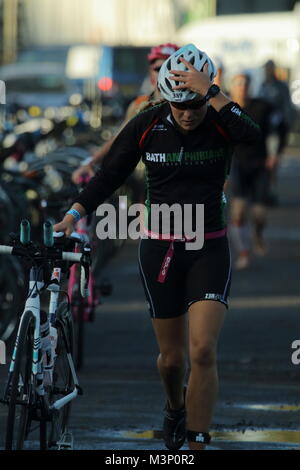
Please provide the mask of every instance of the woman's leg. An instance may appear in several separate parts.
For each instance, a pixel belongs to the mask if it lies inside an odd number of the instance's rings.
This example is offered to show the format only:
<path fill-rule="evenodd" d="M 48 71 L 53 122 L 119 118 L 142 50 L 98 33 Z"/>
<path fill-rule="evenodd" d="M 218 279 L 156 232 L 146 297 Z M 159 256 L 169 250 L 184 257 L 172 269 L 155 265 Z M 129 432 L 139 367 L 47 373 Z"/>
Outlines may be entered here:
<path fill-rule="evenodd" d="M 186 371 L 187 349 L 187 315 L 182 315 L 178 317 L 167 319 L 152 319 L 154 329 L 160 352 L 157 361 L 158 368 L 163 385 L 166 393 L 170 408 L 175 410 L 180 408 L 184 405 L 183 388 Z"/>
<path fill-rule="evenodd" d="M 186 314 L 178 317 L 166 319 L 153 319 L 153 324 L 160 351 L 157 363 L 161 379 L 166 393 L 167 399 L 164 411 L 163 430 L 163 437 L 166 447 L 170 450 L 177 450 L 181 448 L 184 443 L 186 435 L 186 425 L 185 427 L 186 416 L 184 390 L 184 385 L 186 370 L 186 363 L 187 353 L 186 349 L 187 341 Z"/>
<path fill-rule="evenodd" d="M 267 214 L 267 210 L 266 206 L 260 203 L 258 203 L 252 206 L 252 214 L 254 229 L 254 249 L 255 253 L 261 256 L 265 255 L 267 251 L 263 235 L 266 224 Z"/>
<path fill-rule="evenodd" d="M 248 207 L 246 199 L 240 198 L 233 198 L 231 202 L 231 230 L 232 240 L 238 255 L 235 265 L 235 269 L 242 269 L 246 268 L 249 264 L 250 240 L 250 233 L 247 218 L 247 213 Z"/>
<path fill-rule="evenodd" d="M 226 308 L 222 303 L 215 301 L 200 301 L 192 304 L 189 309 L 189 336 L 190 358 L 191 371 L 188 385 L 186 401 L 187 413 L 187 430 L 198 432 L 208 432 L 212 419 L 214 407 L 217 399 L 218 389 L 217 354 L 217 345 L 219 336 L 224 320 Z M 204 448 L 204 444 L 193 442 L 189 442 L 190 450 L 200 450 Z"/>

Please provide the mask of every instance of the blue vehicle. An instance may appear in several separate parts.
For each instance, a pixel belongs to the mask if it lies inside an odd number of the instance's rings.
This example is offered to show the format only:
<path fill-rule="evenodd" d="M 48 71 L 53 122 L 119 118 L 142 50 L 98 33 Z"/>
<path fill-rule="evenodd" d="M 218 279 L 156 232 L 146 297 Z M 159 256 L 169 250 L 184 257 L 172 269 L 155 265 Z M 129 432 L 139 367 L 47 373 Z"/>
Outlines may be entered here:
<path fill-rule="evenodd" d="M 142 83 L 148 71 L 147 55 L 149 51 L 149 47 L 117 46 L 101 46 L 102 51 L 99 63 L 99 69 L 97 77 L 97 84 L 104 96 L 113 96 L 119 93 L 124 97 L 128 99 L 132 99 L 138 94 Z"/>

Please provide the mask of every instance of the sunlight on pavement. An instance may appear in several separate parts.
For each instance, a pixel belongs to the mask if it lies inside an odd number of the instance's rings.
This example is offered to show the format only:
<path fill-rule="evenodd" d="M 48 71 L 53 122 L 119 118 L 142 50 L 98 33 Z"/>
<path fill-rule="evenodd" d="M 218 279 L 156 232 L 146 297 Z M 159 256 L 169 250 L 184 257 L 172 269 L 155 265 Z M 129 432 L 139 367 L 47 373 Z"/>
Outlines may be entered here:
<path fill-rule="evenodd" d="M 262 442 L 285 443 L 291 443 L 300 445 L 300 430 L 281 430 L 263 429 L 261 430 L 246 430 L 245 432 L 239 431 L 224 431 L 220 432 L 214 431 L 211 432 L 212 437 L 217 441 Z M 125 431 L 121 433 L 124 438 L 135 439 L 162 439 L 162 431 L 154 430 L 149 431 L 135 432 L 129 432 Z"/>

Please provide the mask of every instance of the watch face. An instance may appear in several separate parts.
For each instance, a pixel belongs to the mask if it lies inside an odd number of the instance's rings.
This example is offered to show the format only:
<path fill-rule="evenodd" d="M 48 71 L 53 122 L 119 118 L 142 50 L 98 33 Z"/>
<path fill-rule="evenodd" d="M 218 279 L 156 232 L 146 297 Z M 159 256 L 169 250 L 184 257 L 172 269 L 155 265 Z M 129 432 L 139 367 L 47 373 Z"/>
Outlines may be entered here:
<path fill-rule="evenodd" d="M 214 97 L 215 96 L 219 93 L 220 89 L 218 85 L 214 84 L 210 87 L 209 92 L 210 96 Z"/>

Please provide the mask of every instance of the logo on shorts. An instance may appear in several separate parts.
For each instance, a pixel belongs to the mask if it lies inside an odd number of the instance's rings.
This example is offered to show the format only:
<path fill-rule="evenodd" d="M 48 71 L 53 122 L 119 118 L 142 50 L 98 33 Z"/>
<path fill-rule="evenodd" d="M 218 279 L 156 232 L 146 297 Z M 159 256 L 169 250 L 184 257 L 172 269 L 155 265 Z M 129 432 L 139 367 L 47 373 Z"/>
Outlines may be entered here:
<path fill-rule="evenodd" d="M 170 263 L 171 259 L 171 257 L 167 257 L 166 260 L 165 264 L 164 265 L 162 270 L 162 274 L 165 275 L 166 273 L 166 271 Z"/>
<path fill-rule="evenodd" d="M 205 294 L 205 300 L 223 300 L 223 298 L 221 294 L 220 294 L 209 293 Z"/>

